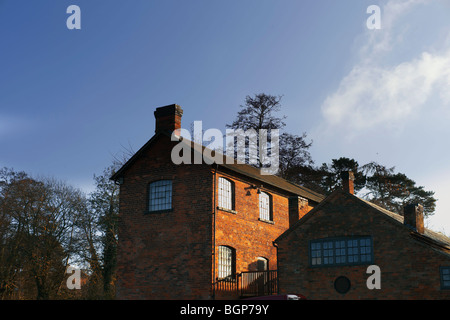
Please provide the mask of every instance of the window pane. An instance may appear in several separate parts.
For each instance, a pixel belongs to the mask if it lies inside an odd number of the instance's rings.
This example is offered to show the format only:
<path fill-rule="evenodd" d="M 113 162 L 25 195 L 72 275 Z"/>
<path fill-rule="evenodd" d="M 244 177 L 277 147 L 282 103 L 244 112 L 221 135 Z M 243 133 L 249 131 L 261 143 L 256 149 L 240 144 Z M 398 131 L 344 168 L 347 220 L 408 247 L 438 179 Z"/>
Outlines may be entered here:
<path fill-rule="evenodd" d="M 271 220 L 270 211 L 270 197 L 267 193 L 261 192 L 259 196 L 259 203 L 260 215 L 260 219 L 267 220 Z"/>
<path fill-rule="evenodd" d="M 219 203 L 219 207 L 221 207 L 227 209 L 232 210 L 232 184 L 229 180 L 219 177 L 219 197 L 218 201 Z"/>
<path fill-rule="evenodd" d="M 234 251 L 232 248 L 225 246 L 219 246 L 218 265 L 218 275 L 219 279 L 222 279 L 233 276 L 234 264 Z"/>
<path fill-rule="evenodd" d="M 450 289 L 450 267 L 442 267 L 440 268 L 441 276 L 441 285 L 443 289 Z"/>
<path fill-rule="evenodd" d="M 322 258 L 323 265 L 355 264 L 360 264 L 362 263 L 367 264 L 372 263 L 372 245 L 370 237 L 345 237 L 340 239 L 336 239 L 332 241 L 322 240 L 310 241 L 311 264 L 316 265 L 320 265 L 318 258 Z M 314 264 L 312 260 L 314 257 Z"/>
<path fill-rule="evenodd" d="M 172 180 L 160 180 L 150 184 L 149 193 L 149 211 L 167 210 L 172 208 Z"/>

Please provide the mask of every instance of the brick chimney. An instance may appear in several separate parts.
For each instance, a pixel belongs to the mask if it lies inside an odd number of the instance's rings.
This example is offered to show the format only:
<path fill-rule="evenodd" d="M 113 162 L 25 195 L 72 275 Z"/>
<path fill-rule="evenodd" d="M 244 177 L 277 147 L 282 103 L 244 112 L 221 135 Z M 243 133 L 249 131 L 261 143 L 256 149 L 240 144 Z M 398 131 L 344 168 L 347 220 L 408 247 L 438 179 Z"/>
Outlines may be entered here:
<path fill-rule="evenodd" d="M 343 188 L 343 190 L 351 194 L 354 194 L 354 175 L 352 171 L 343 171 L 342 173 L 341 171 L 341 176 Z"/>
<path fill-rule="evenodd" d="M 165 106 L 161 107 L 158 107 L 154 113 L 155 119 L 156 117 L 155 133 L 165 131 L 171 134 L 175 130 L 181 128 L 181 119 L 183 112 L 182 108 L 179 105 L 174 104 Z"/>
<path fill-rule="evenodd" d="M 410 204 L 404 207 L 404 225 L 405 225 L 422 234 L 424 233 L 424 225 L 423 206 L 419 204 Z"/>
<path fill-rule="evenodd" d="M 290 227 L 294 224 L 305 215 L 308 211 L 308 200 L 304 198 L 297 196 L 291 196 L 288 201 L 289 209 L 289 225 Z"/>

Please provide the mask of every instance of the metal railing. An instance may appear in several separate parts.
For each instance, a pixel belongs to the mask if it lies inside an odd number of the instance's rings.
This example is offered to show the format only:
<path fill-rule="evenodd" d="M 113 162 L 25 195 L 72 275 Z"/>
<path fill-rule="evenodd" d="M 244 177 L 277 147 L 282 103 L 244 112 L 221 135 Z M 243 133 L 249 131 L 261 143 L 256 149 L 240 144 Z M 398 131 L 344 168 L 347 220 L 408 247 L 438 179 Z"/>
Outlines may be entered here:
<path fill-rule="evenodd" d="M 269 270 L 267 271 L 245 271 L 223 279 L 216 279 L 214 286 L 216 297 L 247 297 L 260 296 L 273 295 L 278 293 L 278 285 L 277 270 Z"/>
<path fill-rule="evenodd" d="M 278 290 L 278 285 L 277 270 L 268 270 L 266 271 L 248 271 L 240 273 L 240 297 L 262 296 L 271 295 L 277 294 Z"/>
<path fill-rule="evenodd" d="M 233 299 L 239 297 L 239 274 L 234 274 L 233 276 L 229 276 L 225 278 L 221 279 L 216 279 L 216 281 L 214 284 L 214 289 L 215 297 L 218 298 L 229 298 Z"/>

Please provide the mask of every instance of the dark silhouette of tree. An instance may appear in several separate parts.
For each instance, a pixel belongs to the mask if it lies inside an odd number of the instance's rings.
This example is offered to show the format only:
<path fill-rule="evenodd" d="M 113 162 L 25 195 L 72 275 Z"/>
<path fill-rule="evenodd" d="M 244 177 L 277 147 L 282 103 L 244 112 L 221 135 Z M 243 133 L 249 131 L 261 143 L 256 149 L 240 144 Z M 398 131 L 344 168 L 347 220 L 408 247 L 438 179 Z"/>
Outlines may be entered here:
<path fill-rule="evenodd" d="M 1 169 L 0 174 L 0 215 L 2 223 L 0 238 L 0 257 L 1 265 L 0 278 L 0 290 L 1 298 L 9 298 L 18 288 L 18 283 L 34 283 L 34 289 L 25 291 L 29 293 L 33 292 L 34 297 L 26 295 L 21 297 L 29 299 L 48 299 L 56 297 L 60 284 L 64 277 L 65 266 L 75 251 L 73 244 L 73 235 L 80 206 L 85 200 L 82 192 L 54 179 L 34 179 L 22 172 L 15 172 L 11 169 Z"/>
<path fill-rule="evenodd" d="M 241 151 L 246 150 L 245 162 L 261 169 L 267 164 L 267 156 L 273 156 L 275 152 L 278 152 L 279 164 L 277 175 L 294 180 L 299 177 L 298 168 L 303 166 L 310 167 L 313 163 L 308 150 L 311 146 L 313 142 L 306 142 L 306 132 L 300 136 L 291 134 L 286 132 L 282 132 L 285 126 L 284 119 L 287 117 L 277 115 L 281 110 L 281 102 L 282 96 L 277 96 L 260 93 L 253 97 L 247 96 L 245 100 L 245 105 L 240 105 L 241 108 L 232 124 L 225 127 L 235 130 L 236 138 L 237 142 L 234 154 L 228 156 L 237 157 L 237 150 Z M 268 150 L 267 154 L 261 149 L 264 145 L 266 141 L 265 137 L 261 136 L 261 130 L 267 130 L 267 140 Z M 278 130 L 279 135 L 278 140 L 278 148 L 275 148 L 276 141 L 272 130 Z M 252 162 L 251 154 L 256 155 L 256 161 Z"/>
<path fill-rule="evenodd" d="M 337 189 L 342 188 L 342 183 L 341 172 L 350 171 L 354 172 L 354 190 L 357 195 L 372 202 L 386 209 L 399 214 L 403 214 L 403 207 L 409 204 L 416 203 L 424 205 L 424 215 L 429 216 L 434 213 L 437 199 L 434 198 L 434 192 L 425 190 L 423 186 L 417 186 L 415 181 L 404 174 L 396 172 L 394 167 L 389 168 L 375 162 L 371 162 L 362 166 L 354 159 L 343 157 L 337 159 L 332 159 L 330 164 L 323 163 L 320 168 L 316 168 L 312 170 L 310 175 L 316 179 L 311 184 L 311 189 L 326 195 Z"/>
<path fill-rule="evenodd" d="M 341 173 L 345 171 L 352 171 L 355 177 L 354 184 L 354 189 L 356 193 L 365 186 L 366 182 L 366 177 L 359 166 L 358 162 L 356 160 L 344 157 L 340 157 L 339 159 L 332 159 L 330 164 L 323 163 L 321 167 L 318 170 L 322 176 L 318 181 L 323 194 L 329 194 L 333 191 L 337 189 L 342 188 L 342 182 Z"/>
<path fill-rule="evenodd" d="M 371 162 L 363 166 L 363 170 L 366 176 L 365 192 L 364 196 L 372 202 L 394 212 L 403 214 L 403 207 L 408 204 L 417 203 L 423 205 L 424 209 L 424 215 L 427 216 L 434 214 L 437 199 L 434 198 L 434 192 L 425 190 L 423 186 L 417 186 L 416 182 L 402 173 L 396 173 L 394 167 L 388 168 L 375 162 Z"/>

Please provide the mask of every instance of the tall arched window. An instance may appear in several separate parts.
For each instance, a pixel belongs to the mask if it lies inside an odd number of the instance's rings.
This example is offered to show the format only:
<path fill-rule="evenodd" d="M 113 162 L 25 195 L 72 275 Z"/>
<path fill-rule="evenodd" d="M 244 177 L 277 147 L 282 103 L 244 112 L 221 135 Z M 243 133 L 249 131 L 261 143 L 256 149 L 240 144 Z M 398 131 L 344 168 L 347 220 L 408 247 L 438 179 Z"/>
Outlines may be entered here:
<path fill-rule="evenodd" d="M 231 247 L 227 246 L 219 246 L 218 251 L 218 279 L 231 279 L 234 274 L 235 274 L 236 270 L 236 266 L 235 249 Z"/>
<path fill-rule="evenodd" d="M 219 177 L 218 182 L 218 206 L 222 208 L 230 210 L 234 210 L 234 187 L 233 183 L 229 180 L 221 177 Z"/>
<path fill-rule="evenodd" d="M 263 220 L 272 221 L 271 199 L 270 195 L 264 192 L 261 192 L 259 196 L 259 201 L 260 219 Z"/>

